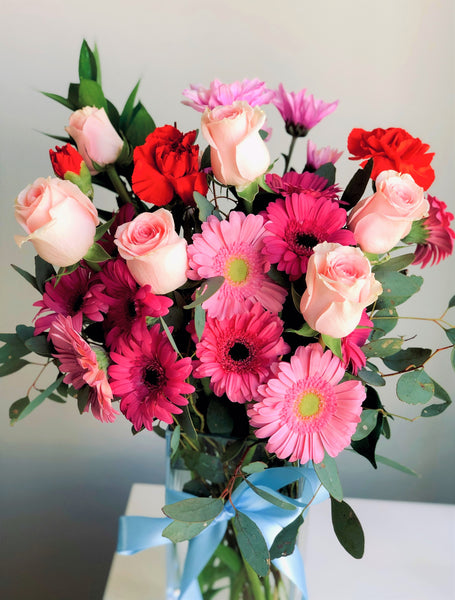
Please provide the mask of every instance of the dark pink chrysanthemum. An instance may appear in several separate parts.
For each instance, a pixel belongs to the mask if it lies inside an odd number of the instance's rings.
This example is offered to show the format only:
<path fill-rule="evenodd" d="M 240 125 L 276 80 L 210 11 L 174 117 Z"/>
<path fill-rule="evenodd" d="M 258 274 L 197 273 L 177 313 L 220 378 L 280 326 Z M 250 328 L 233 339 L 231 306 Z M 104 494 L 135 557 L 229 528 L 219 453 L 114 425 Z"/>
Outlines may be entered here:
<path fill-rule="evenodd" d="M 211 82 L 209 88 L 206 88 L 200 84 L 190 85 L 190 89 L 183 90 L 183 94 L 189 100 L 183 100 L 182 103 L 195 109 L 200 112 L 204 112 L 207 107 L 211 110 L 217 106 L 227 106 L 238 100 L 247 102 L 251 107 L 258 106 L 270 103 L 274 96 L 274 92 L 266 88 L 265 83 L 256 78 L 251 80 L 236 81 L 230 84 L 225 84 L 216 79 Z"/>
<path fill-rule="evenodd" d="M 113 396 L 105 371 L 99 363 L 97 354 L 74 328 L 71 316 L 57 315 L 50 326 L 49 337 L 55 347 L 56 353 L 52 355 L 60 361 L 59 370 L 66 374 L 63 380 L 65 384 L 72 385 L 77 391 L 87 384 L 90 388 L 88 403 L 84 410 L 86 411 L 91 407 L 92 413 L 97 419 L 103 422 L 113 422 L 119 413 L 114 410 L 111 403 Z M 99 356 L 101 362 L 107 362 L 107 357 Z"/>
<path fill-rule="evenodd" d="M 312 168 L 316 170 L 323 165 L 329 163 L 335 164 L 338 159 L 340 158 L 343 153 L 342 151 L 339 151 L 330 147 L 323 147 L 318 149 L 314 143 L 310 140 L 308 140 L 307 149 L 307 165 Z"/>
<path fill-rule="evenodd" d="M 304 193 L 311 195 L 315 198 L 323 197 L 334 201 L 338 200 L 338 196 L 341 190 L 337 185 L 327 186 L 327 179 L 310 172 L 299 173 L 291 171 L 284 174 L 282 177 L 276 174 L 267 174 L 265 177 L 266 184 L 275 192 L 283 196 L 287 196 L 293 193 Z"/>
<path fill-rule="evenodd" d="M 202 234 L 193 234 L 193 244 L 188 247 L 188 254 L 190 270 L 187 275 L 191 279 L 205 279 L 217 276 L 223 276 L 225 280 L 220 289 L 201 305 L 210 317 L 225 319 L 249 309 L 256 301 L 272 312 L 278 313 L 281 309 L 287 293 L 285 289 L 273 282 L 267 274 L 270 268 L 270 264 L 262 253 L 265 232 L 263 216 L 232 211 L 227 220 L 220 221 L 214 216 L 209 216 L 206 222 L 202 224 Z"/>
<path fill-rule="evenodd" d="M 306 273 L 309 258 L 313 252 L 313 247 L 323 241 L 339 243 L 343 245 L 355 245 L 355 240 L 352 232 L 342 228 L 346 225 L 347 212 L 336 203 L 322 197 L 317 199 L 312 196 L 303 193 L 290 195 L 283 199 L 278 199 L 267 206 L 266 212 L 268 220 L 265 224 L 267 234 L 264 240 L 263 253 L 272 264 L 277 264 L 278 269 L 287 273 L 291 281 L 296 280 Z"/>
<path fill-rule="evenodd" d="M 45 290 L 42 300 L 35 302 L 34 306 L 41 307 L 35 318 L 36 322 L 34 334 L 38 335 L 48 329 L 57 315 L 71 316 L 73 320 L 73 325 L 76 330 L 81 331 L 84 316 L 93 321 L 102 321 L 104 317 L 101 313 L 107 311 L 106 299 L 102 293 L 103 285 L 91 279 L 92 271 L 80 267 L 73 272 L 62 277 L 56 285 L 56 276 L 45 284 Z"/>
<path fill-rule="evenodd" d="M 179 360 L 168 339 L 165 332 L 161 332 L 158 323 L 149 330 L 143 322 L 129 339 L 121 340 L 117 352 L 111 352 L 111 359 L 117 364 L 112 364 L 109 368 L 112 389 L 115 395 L 121 398 L 120 409 L 127 419 L 131 421 L 138 432 L 144 426 L 148 431 L 152 429 L 155 418 L 170 424 L 174 421 L 172 415 L 182 413 L 181 406 L 185 406 L 189 400 L 182 395 L 192 393 L 195 388 L 186 382 L 192 370 L 191 358 L 187 357 Z"/>
<path fill-rule="evenodd" d="M 366 357 L 361 348 L 366 342 L 374 326 L 373 322 L 369 318 L 365 310 L 364 310 L 358 325 L 350 334 L 341 340 L 343 363 L 346 369 L 350 365 L 353 374 L 357 375 L 359 369 L 365 366 L 366 362 Z"/>
<path fill-rule="evenodd" d="M 364 385 L 359 381 L 350 380 L 339 383 L 345 372 L 340 360 L 328 350 L 324 352 L 318 342 L 297 349 L 290 362 L 279 362 L 274 377 L 258 388 L 262 399 L 251 405 L 248 411 L 251 425 L 257 429 L 256 434 L 257 438 L 268 438 L 266 449 L 270 452 L 274 452 L 279 459 L 298 460 L 303 464 L 311 460 L 318 464 L 324 459 L 325 451 L 332 457 L 338 455 L 349 443 L 359 421 L 363 402 L 366 395 Z"/>
<path fill-rule="evenodd" d="M 306 90 L 304 89 L 298 92 L 286 92 L 282 84 L 280 84 L 272 102 L 279 111 L 285 122 L 287 131 L 291 136 L 303 137 L 318 123 L 325 117 L 333 112 L 338 105 L 338 101 L 327 103 L 321 100 L 317 100 L 311 95 L 306 96 Z"/>
<path fill-rule="evenodd" d="M 413 264 L 421 264 L 422 269 L 429 264 L 437 264 L 448 256 L 452 254 L 454 245 L 455 232 L 450 226 L 451 222 L 454 218 L 453 214 L 447 211 L 447 205 L 442 201 L 433 196 L 429 195 L 427 197 L 430 205 L 429 216 L 423 219 L 422 224 L 423 229 L 426 235 L 426 239 L 422 243 L 418 243 L 415 253 L 415 257 Z"/>
<path fill-rule="evenodd" d="M 137 324 L 142 322 L 147 317 L 158 317 L 167 314 L 173 302 L 166 296 L 153 294 L 149 285 L 139 287 L 133 278 L 124 260 L 120 258 L 106 263 L 98 276 L 103 285 L 103 296 L 108 304 L 108 309 L 105 321 L 106 343 L 111 349 L 116 349 L 122 337 L 128 336 Z"/>
<path fill-rule="evenodd" d="M 208 317 L 201 340 L 196 347 L 196 353 L 199 361 L 192 375 L 200 378 L 209 377 L 211 388 L 218 397 L 224 394 L 233 402 L 244 403 L 258 398 L 257 387 L 271 375 L 271 367 L 281 355 L 286 354 L 291 348 L 282 340 L 283 323 L 279 317 L 263 309 L 260 304 L 255 304 L 251 310 L 224 320 Z"/>

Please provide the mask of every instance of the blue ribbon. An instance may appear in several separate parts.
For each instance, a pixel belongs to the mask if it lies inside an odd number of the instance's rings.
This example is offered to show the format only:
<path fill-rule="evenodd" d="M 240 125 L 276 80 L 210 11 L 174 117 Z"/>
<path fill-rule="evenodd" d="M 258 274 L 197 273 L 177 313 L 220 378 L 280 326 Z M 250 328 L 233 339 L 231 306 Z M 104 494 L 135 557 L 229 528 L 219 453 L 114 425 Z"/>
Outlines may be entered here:
<path fill-rule="evenodd" d="M 314 505 L 329 497 L 327 490 L 321 486 L 318 478 L 312 466 L 306 465 L 302 467 L 285 467 L 271 468 L 259 473 L 252 474 L 248 479 L 253 485 L 277 498 L 295 506 L 295 510 L 287 510 L 274 505 L 261 497 L 243 481 L 232 494 L 232 502 L 227 501 L 222 512 L 198 535 L 189 541 L 181 582 L 180 600 L 203 600 L 197 581 L 197 577 L 209 560 L 224 537 L 228 522 L 235 514 L 233 504 L 239 512 L 246 514 L 260 528 L 269 549 L 279 532 L 297 518 L 304 508 L 303 517 L 307 514 L 307 506 L 311 499 Z M 162 531 L 173 520 L 169 518 L 155 518 L 135 516 L 121 516 L 120 520 L 117 553 L 131 555 L 148 548 L 171 543 L 169 539 L 162 537 Z M 293 554 L 272 560 L 273 564 L 296 585 L 307 600 L 307 589 L 302 558 L 296 545 Z M 303 479 L 303 488 L 299 499 L 292 499 L 279 493 L 278 490 L 299 479 Z M 166 502 L 169 504 L 192 496 L 186 493 L 166 490 Z"/>

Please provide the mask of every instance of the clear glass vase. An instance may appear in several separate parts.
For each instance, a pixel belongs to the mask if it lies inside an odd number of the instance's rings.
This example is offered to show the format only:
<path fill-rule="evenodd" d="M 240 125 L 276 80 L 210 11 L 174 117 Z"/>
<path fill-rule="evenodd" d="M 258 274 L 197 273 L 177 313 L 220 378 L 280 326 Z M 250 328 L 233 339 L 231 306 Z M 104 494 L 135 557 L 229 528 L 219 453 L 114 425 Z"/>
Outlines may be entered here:
<path fill-rule="evenodd" d="M 267 575 L 260 578 L 244 559 L 239 549 L 232 523 L 229 521 L 222 539 L 192 585 L 182 598 L 186 600 L 304 600 L 303 596 L 296 586 L 272 564 Z M 239 464 L 241 452 L 242 440 L 209 435 L 199 435 L 200 450 L 198 460 L 179 455 L 171 461 L 170 432 L 167 433 L 166 503 L 173 497 L 172 492 L 184 491 L 196 495 L 211 495 L 219 498 Z M 166 600 L 179 600 L 181 596 L 181 579 L 188 551 L 188 542 L 167 545 L 167 593 Z M 204 479 L 204 471 L 207 465 L 213 468 L 213 464 L 218 464 L 222 470 L 217 470 L 218 475 L 214 477 L 215 481 Z M 260 455 L 253 460 L 260 460 L 263 447 L 258 446 L 257 451 Z M 288 495 L 295 495 L 297 489 L 293 488 Z"/>

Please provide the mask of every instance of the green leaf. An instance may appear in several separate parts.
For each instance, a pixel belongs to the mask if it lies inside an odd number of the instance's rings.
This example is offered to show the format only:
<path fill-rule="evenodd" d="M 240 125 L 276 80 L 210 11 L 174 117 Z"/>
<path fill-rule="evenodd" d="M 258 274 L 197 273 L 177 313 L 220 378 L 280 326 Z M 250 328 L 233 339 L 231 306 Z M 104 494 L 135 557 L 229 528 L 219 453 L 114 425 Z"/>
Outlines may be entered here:
<path fill-rule="evenodd" d="M 361 348 L 367 358 L 374 357 L 381 357 L 381 358 L 395 354 L 400 350 L 403 343 L 403 340 L 400 338 L 381 338 L 383 339 L 374 340 L 369 342 Z"/>
<path fill-rule="evenodd" d="M 14 358 L 9 360 L 0 366 L 0 377 L 6 376 L 11 374 L 19 370 L 28 364 L 30 364 L 29 361 L 25 360 L 21 358 Z"/>
<path fill-rule="evenodd" d="M 26 271 L 17 266 L 13 264 L 11 264 L 12 268 L 23 277 L 29 283 L 37 290 L 40 291 L 37 282 L 36 277 L 35 277 Z"/>
<path fill-rule="evenodd" d="M 103 236 L 109 229 L 113 223 L 115 219 L 115 216 L 114 216 L 106 222 L 100 225 L 96 228 L 96 232 L 94 240 L 96 242 L 100 240 Z"/>
<path fill-rule="evenodd" d="M 77 109 L 78 107 L 73 102 L 68 99 L 56 94 L 45 92 L 41 92 L 42 94 L 51 99 L 59 103 L 73 111 Z"/>
<path fill-rule="evenodd" d="M 85 79 L 96 81 L 97 79 L 97 67 L 95 58 L 93 54 L 86 41 L 84 39 L 80 50 L 79 61 L 79 68 L 78 68 L 80 80 Z"/>
<path fill-rule="evenodd" d="M 423 404 L 427 402 L 433 397 L 434 387 L 432 380 L 423 369 L 421 370 L 416 370 L 405 373 L 398 379 L 396 387 L 397 395 L 400 400 L 409 404 Z"/>
<path fill-rule="evenodd" d="M 222 276 L 214 276 L 216 277 L 209 278 L 202 284 L 196 293 L 196 299 L 191 303 L 183 307 L 186 309 L 191 309 L 201 304 L 212 296 L 220 289 L 224 282 L 225 278 Z"/>
<path fill-rule="evenodd" d="M 207 146 L 203 152 L 201 159 L 200 168 L 201 170 L 206 169 L 211 167 L 211 147 Z"/>
<path fill-rule="evenodd" d="M 376 386 L 385 386 L 386 383 L 384 378 L 375 371 L 366 369 L 364 367 L 358 371 L 358 377 L 364 382 L 369 385 Z"/>
<path fill-rule="evenodd" d="M 298 330 L 294 329 L 287 329 L 284 331 L 291 333 L 304 337 L 314 337 L 318 335 L 318 332 L 314 330 L 306 323 L 304 323 L 302 327 Z"/>
<path fill-rule="evenodd" d="M 89 249 L 85 255 L 84 259 L 91 262 L 100 263 L 110 259 L 111 257 L 102 246 L 95 242 Z"/>
<path fill-rule="evenodd" d="M 41 356 L 50 357 L 51 353 L 49 345 L 46 334 L 42 334 L 30 338 L 25 341 L 25 346 L 31 351 Z"/>
<path fill-rule="evenodd" d="M 4 363 L 10 360 L 17 359 L 30 353 L 30 350 L 25 346 L 23 342 L 18 335 L 14 334 L 2 334 L 2 338 L 0 341 L 4 341 L 7 340 L 4 346 L 0 350 L 0 363 Z"/>
<path fill-rule="evenodd" d="M 78 102 L 80 107 L 93 106 L 100 109 L 103 108 L 107 111 L 107 103 L 101 87 L 97 82 L 90 79 L 81 79 L 78 92 Z"/>
<path fill-rule="evenodd" d="M 242 567 L 242 563 L 241 559 L 236 551 L 232 548 L 223 544 L 219 544 L 214 553 L 214 557 L 218 558 L 221 562 L 227 566 L 233 573 L 238 573 Z"/>
<path fill-rule="evenodd" d="M 131 121 L 125 133 L 126 137 L 133 147 L 139 146 L 144 144 L 147 136 L 155 130 L 155 123 L 143 105 L 139 102 L 137 106 L 135 107 Z"/>
<path fill-rule="evenodd" d="M 343 497 L 343 493 L 341 483 L 339 478 L 338 471 L 335 460 L 326 453 L 322 462 L 318 463 L 313 462 L 314 469 L 322 485 L 326 488 L 330 495 L 338 501 L 342 501 Z"/>
<path fill-rule="evenodd" d="M 45 261 L 39 255 L 35 255 L 35 275 L 39 291 L 43 294 L 45 290 L 45 283 L 51 279 L 55 274 L 55 270 L 53 266 L 49 263 Z"/>
<path fill-rule="evenodd" d="M 346 187 L 340 199 L 340 203 L 347 211 L 355 205 L 362 198 L 370 178 L 373 166 L 373 159 L 370 158 L 364 168 L 358 169 Z M 346 204 L 349 206 L 344 206 Z"/>
<path fill-rule="evenodd" d="M 83 415 L 89 401 L 90 388 L 88 385 L 84 385 L 83 387 L 78 390 L 74 390 L 76 394 L 78 411 L 80 415 Z"/>
<path fill-rule="evenodd" d="M 377 468 L 375 456 L 376 447 L 379 439 L 382 432 L 383 414 L 379 412 L 378 413 L 376 425 L 367 436 L 359 440 L 351 440 L 351 446 L 354 451 L 363 456 L 370 462 L 375 469 Z M 383 408 L 378 394 L 376 390 L 370 386 L 366 386 L 366 397 L 362 405 L 364 410 L 367 409 L 374 409 L 378 410 Z"/>
<path fill-rule="evenodd" d="M 390 467 L 410 475 L 420 477 L 420 475 L 415 471 L 395 461 L 380 455 L 376 455 L 377 462 L 384 464 Z"/>
<path fill-rule="evenodd" d="M 454 347 L 451 352 L 450 358 L 451 362 L 451 364 L 454 371 L 455 369 L 455 347 Z"/>
<path fill-rule="evenodd" d="M 398 321 L 398 316 L 397 312 L 395 308 L 389 308 L 377 311 L 376 311 L 372 320 L 374 324 L 374 329 L 371 335 L 371 340 L 375 340 L 382 337 L 394 329 Z"/>
<path fill-rule="evenodd" d="M 220 213 L 210 201 L 206 197 L 196 191 L 193 194 L 194 201 L 195 201 L 199 211 L 199 219 L 201 222 L 205 222 L 209 216 L 213 214 L 221 221 L 222 217 Z"/>
<path fill-rule="evenodd" d="M 160 315 L 160 322 L 167 337 L 172 347 L 176 353 L 180 355 L 180 352 L 170 331 L 164 319 Z"/>
<path fill-rule="evenodd" d="M 27 416 L 41 404 L 51 393 L 55 391 L 62 381 L 64 376 L 62 375 L 42 392 L 32 401 L 25 408 L 18 417 L 17 421 L 20 420 Z"/>
<path fill-rule="evenodd" d="M 125 130 L 129 124 L 133 114 L 134 104 L 138 89 L 140 84 L 140 79 L 133 89 L 128 98 L 126 102 L 120 117 L 119 125 L 121 130 Z"/>
<path fill-rule="evenodd" d="M 291 294 L 294 306 L 298 312 L 299 314 L 300 312 L 300 308 L 301 300 L 302 296 L 295 290 L 295 286 L 291 283 Z"/>
<path fill-rule="evenodd" d="M 252 213 L 253 203 L 254 199 L 257 194 L 259 190 L 259 185 L 257 180 L 255 180 L 242 190 L 241 191 L 237 190 L 238 196 L 244 200 L 245 209 L 247 213 Z"/>
<path fill-rule="evenodd" d="M 13 425 L 18 419 L 20 415 L 30 403 L 29 397 L 24 397 L 17 400 L 10 406 L 9 411 L 10 424 Z"/>
<path fill-rule="evenodd" d="M 19 338 L 25 343 L 29 339 L 33 338 L 34 334 L 34 327 L 32 326 L 28 326 L 21 324 L 20 324 L 16 326 L 16 333 Z"/>
<path fill-rule="evenodd" d="M 331 497 L 331 508 L 332 522 L 335 533 L 340 543 L 351 556 L 358 559 L 362 558 L 364 551 L 364 535 L 362 527 L 357 517 L 351 507 L 345 501 L 338 502 Z"/>
<path fill-rule="evenodd" d="M 198 535 L 210 524 L 212 520 L 210 520 L 203 522 L 195 522 L 197 523 L 179 521 L 175 520 L 168 525 L 162 532 L 163 537 L 169 538 L 172 542 L 177 543 L 189 540 Z"/>
<path fill-rule="evenodd" d="M 296 506 L 288 502 L 282 500 L 256 486 L 249 481 L 249 479 L 245 479 L 246 482 L 251 489 L 260 497 L 273 505 L 285 510 L 295 510 Z"/>
<path fill-rule="evenodd" d="M 212 520 L 222 512 L 224 507 L 223 501 L 219 498 L 189 498 L 172 504 L 165 505 L 162 510 L 165 515 L 175 520 L 194 523 L 197 522 L 204 523 Z"/>
<path fill-rule="evenodd" d="M 433 404 L 426 407 L 422 410 L 421 415 L 423 417 L 431 417 L 436 416 L 440 414 L 446 410 L 450 405 L 450 403 L 441 403 L 437 404 Z"/>
<path fill-rule="evenodd" d="M 434 391 L 434 396 L 437 398 L 441 399 L 446 403 L 450 404 L 452 401 L 449 395 L 446 390 L 439 385 L 435 380 L 431 380 L 433 381 Z"/>
<path fill-rule="evenodd" d="M 330 186 L 335 184 L 336 178 L 336 169 L 333 163 L 328 162 L 324 164 L 318 168 L 315 172 L 315 174 L 326 179 L 327 183 L 326 187 Z"/>
<path fill-rule="evenodd" d="M 248 464 L 249 465 L 242 466 L 242 472 L 249 475 L 254 473 L 263 472 L 267 467 L 266 463 L 265 463 L 261 461 L 257 461 L 253 462 Z"/>
<path fill-rule="evenodd" d="M 402 255 L 391 258 L 379 264 L 373 266 L 372 270 L 375 274 L 375 277 L 379 273 L 384 273 L 388 271 L 400 271 L 404 269 L 412 263 L 415 258 L 414 253 L 408 253 Z"/>
<path fill-rule="evenodd" d="M 411 347 L 404 350 L 401 350 L 394 354 L 388 357 L 384 357 L 383 360 L 384 364 L 390 369 L 397 372 L 406 370 L 410 368 L 416 368 L 422 366 L 431 355 L 432 353 L 431 349 L 427 349 L 415 347 Z"/>
<path fill-rule="evenodd" d="M 234 425 L 234 421 L 227 405 L 218 398 L 214 398 L 208 403 L 207 414 L 207 425 L 211 434 L 226 435 L 231 435 Z"/>
<path fill-rule="evenodd" d="M 445 329 L 445 332 L 448 338 L 452 344 L 455 344 L 455 328 L 451 328 L 449 329 Z"/>
<path fill-rule="evenodd" d="M 331 350 L 333 354 L 341 359 L 343 358 L 342 351 L 341 338 L 334 338 L 325 334 L 321 334 L 322 339 L 326 346 Z"/>
<path fill-rule="evenodd" d="M 194 426 L 189 409 L 188 405 L 182 407 L 182 413 L 175 415 L 175 419 L 181 427 L 181 429 L 192 441 L 197 441 L 197 433 Z"/>
<path fill-rule="evenodd" d="M 449 309 L 455 306 L 455 294 L 450 300 L 448 304 L 448 309 Z"/>
<path fill-rule="evenodd" d="M 170 458 L 172 459 L 175 455 L 179 447 L 181 429 L 180 425 L 177 425 L 173 431 L 171 437 L 170 442 L 171 454 Z"/>
<path fill-rule="evenodd" d="M 361 420 L 358 424 L 356 430 L 351 439 L 354 441 L 357 441 L 362 439 L 369 435 L 376 426 L 378 417 L 378 411 L 373 409 L 363 409 L 361 416 Z"/>
<path fill-rule="evenodd" d="M 220 484 L 225 482 L 225 477 L 221 461 L 218 457 L 204 453 L 200 453 L 196 462 L 194 468 L 200 475 L 204 479 L 208 480 L 215 484 Z"/>
<path fill-rule="evenodd" d="M 411 275 L 407 276 L 397 272 L 391 271 L 380 271 L 375 275 L 377 280 L 381 282 L 383 290 L 376 303 L 376 309 L 381 310 L 381 309 L 392 308 L 404 302 L 417 292 L 419 291 L 424 279 L 419 276 Z"/>
<path fill-rule="evenodd" d="M 200 342 L 204 331 L 206 320 L 206 312 L 201 305 L 196 305 L 194 313 L 194 318 L 196 334 Z"/>
<path fill-rule="evenodd" d="M 270 555 L 265 541 L 261 532 L 256 524 L 246 515 L 240 512 L 236 512 L 233 522 L 237 540 L 240 550 L 244 558 L 255 572 L 261 577 L 265 577 L 269 571 L 270 563 Z"/>
<path fill-rule="evenodd" d="M 56 394 L 52 393 L 47 397 L 51 400 L 58 403 L 66 403 L 67 401 L 63 398 Z"/>
<path fill-rule="evenodd" d="M 72 103 L 75 108 L 82 108 L 82 107 L 79 103 L 79 83 L 71 83 L 69 84 L 68 93 L 68 101 Z"/>
<path fill-rule="evenodd" d="M 280 531 L 275 538 L 270 549 L 270 559 L 275 559 L 290 555 L 294 552 L 297 537 L 300 526 L 303 524 L 303 519 L 300 514 L 296 519 Z"/>

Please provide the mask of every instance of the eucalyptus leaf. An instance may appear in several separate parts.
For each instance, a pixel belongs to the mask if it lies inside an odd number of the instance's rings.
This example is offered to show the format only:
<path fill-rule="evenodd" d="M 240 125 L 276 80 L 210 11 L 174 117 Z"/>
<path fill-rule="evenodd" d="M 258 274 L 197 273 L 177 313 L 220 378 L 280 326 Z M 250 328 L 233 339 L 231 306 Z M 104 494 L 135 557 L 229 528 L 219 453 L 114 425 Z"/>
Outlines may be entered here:
<path fill-rule="evenodd" d="M 13 425 L 18 419 L 20 415 L 30 403 L 29 397 L 24 397 L 17 400 L 10 406 L 9 411 L 10 424 Z"/>
<path fill-rule="evenodd" d="M 233 418 L 229 410 L 229 405 L 222 402 L 222 400 L 214 397 L 208 404 L 207 413 L 207 425 L 211 434 L 226 435 L 231 435 L 234 425 Z"/>
<path fill-rule="evenodd" d="M 448 338 L 452 344 L 455 344 L 455 328 L 451 328 L 449 329 L 445 329 L 445 332 Z"/>
<path fill-rule="evenodd" d="M 345 501 L 338 502 L 331 497 L 331 508 L 332 522 L 335 533 L 340 543 L 350 555 L 357 559 L 363 558 L 364 550 L 364 535 L 362 527 L 359 520 L 350 506 Z"/>
<path fill-rule="evenodd" d="M 448 309 L 449 309 L 455 306 L 455 294 L 450 300 L 448 304 Z"/>
<path fill-rule="evenodd" d="M 325 452 L 324 460 L 319 463 L 313 462 L 314 469 L 322 485 L 326 488 L 330 495 L 338 501 L 342 501 L 343 497 L 343 492 L 335 460 Z"/>
<path fill-rule="evenodd" d="M 195 201 L 199 211 L 199 219 L 203 222 L 207 220 L 208 216 L 215 215 L 220 221 L 222 217 L 220 213 L 210 201 L 206 197 L 196 191 L 193 194 L 194 201 Z"/>
<path fill-rule="evenodd" d="M 45 356 L 46 357 L 51 356 L 51 352 L 46 334 L 42 334 L 30 338 L 25 341 L 25 346 L 31 351 L 41 356 Z"/>
<path fill-rule="evenodd" d="M 34 337 L 34 328 L 33 326 L 29 326 L 22 324 L 18 324 L 16 327 L 16 333 L 19 338 L 25 343 L 28 340 Z"/>
<path fill-rule="evenodd" d="M 303 519 L 300 514 L 296 519 L 280 531 L 275 538 L 270 549 L 270 559 L 275 559 L 291 555 L 294 551 L 297 537 L 300 526 L 303 524 Z"/>
<path fill-rule="evenodd" d="M 395 354 L 400 350 L 403 343 L 403 339 L 399 338 L 384 338 L 380 339 L 371 341 L 364 345 L 361 349 L 367 358 L 376 357 L 381 357 L 381 358 Z"/>
<path fill-rule="evenodd" d="M 30 364 L 29 361 L 25 360 L 21 358 L 14 358 L 9 360 L 0 366 L 0 377 L 6 376 L 16 372 L 28 364 Z"/>
<path fill-rule="evenodd" d="M 219 498 L 188 498 L 172 504 L 165 505 L 162 509 L 165 515 L 175 520 L 193 523 L 204 523 L 212 520 L 222 512 L 224 507 L 223 501 Z"/>
<path fill-rule="evenodd" d="M 249 465 L 242 466 L 242 472 L 249 475 L 255 473 L 262 472 L 267 469 L 267 464 L 261 461 L 256 461 L 254 462 L 247 464 Z"/>
<path fill-rule="evenodd" d="M 427 349 L 416 347 L 412 347 L 400 351 L 390 356 L 383 358 L 383 361 L 386 366 L 392 370 L 398 372 L 406 370 L 410 368 L 417 368 L 423 365 L 431 355 L 432 353 L 431 349 Z"/>
<path fill-rule="evenodd" d="M 369 435 L 376 425 L 378 417 L 378 411 L 373 409 L 364 409 L 361 414 L 361 421 L 357 425 L 356 430 L 351 439 L 354 441 L 360 440 Z"/>
<path fill-rule="evenodd" d="M 381 463 L 407 474 L 414 476 L 421 477 L 418 473 L 412 469 L 384 456 L 376 455 L 377 462 Z"/>
<path fill-rule="evenodd" d="M 270 493 L 256 486 L 252 483 L 251 483 L 248 478 L 245 480 L 249 487 L 259 496 L 263 499 L 280 508 L 286 510 L 295 510 L 296 506 L 288 502 L 282 500 L 276 497 Z"/>
<path fill-rule="evenodd" d="M 371 334 L 370 338 L 373 340 L 379 339 L 394 329 L 398 321 L 398 315 L 396 309 L 391 307 L 385 309 L 379 310 L 375 312 L 372 318 L 374 325 L 374 329 Z"/>
<path fill-rule="evenodd" d="M 374 266 L 371 270 L 375 273 L 375 277 L 379 273 L 384 273 L 388 271 L 400 271 L 404 269 L 412 263 L 415 258 L 414 253 L 401 254 L 402 255 L 391 258 Z"/>
<path fill-rule="evenodd" d="M 186 309 L 191 309 L 201 304 L 212 296 L 220 289 L 224 282 L 225 278 L 222 276 L 214 276 L 216 277 L 209 278 L 203 283 L 196 294 L 196 299 L 191 303 L 183 307 Z"/>
<path fill-rule="evenodd" d="M 384 378 L 375 371 L 369 370 L 364 367 L 359 370 L 357 374 L 360 379 L 369 385 L 376 386 L 385 386 L 386 383 Z"/>
<path fill-rule="evenodd" d="M 10 336 L 6 339 L 8 340 L 2 348 L 0 348 L 0 364 L 11 360 L 20 358 L 30 353 L 30 350 L 25 346 L 23 342 L 18 335 L 14 334 L 3 334 Z"/>
<path fill-rule="evenodd" d="M 233 520 L 234 529 L 236 534 L 237 542 L 244 558 L 256 573 L 261 577 L 265 577 L 269 571 L 270 565 L 270 555 L 264 537 L 256 524 L 246 515 L 238 511 Z"/>
<path fill-rule="evenodd" d="M 89 401 L 90 388 L 88 385 L 84 385 L 81 389 L 77 390 L 77 402 L 78 410 L 81 415 L 84 413 L 86 408 Z"/>
<path fill-rule="evenodd" d="M 388 308 L 392 308 L 403 303 L 413 295 L 420 290 L 423 281 L 423 277 L 412 275 L 408 276 L 398 272 L 390 271 L 380 271 L 375 276 L 378 281 L 382 284 L 383 291 L 377 300 L 375 307 L 379 310 Z"/>
<path fill-rule="evenodd" d="M 377 392 L 375 389 L 367 385 L 366 388 L 366 397 L 362 405 L 364 410 L 367 409 L 376 409 L 378 413 L 376 425 L 367 436 L 359 440 L 351 440 L 351 446 L 354 451 L 363 456 L 370 462 L 375 469 L 377 468 L 375 454 L 378 441 L 382 432 L 383 414 L 378 410 L 383 408 L 381 401 Z"/>
<path fill-rule="evenodd" d="M 20 420 L 28 415 L 40 405 L 51 393 L 55 391 L 63 380 L 64 375 L 62 375 L 29 403 L 21 413 L 16 420 Z"/>
<path fill-rule="evenodd" d="M 198 535 L 210 524 L 211 520 L 203 522 L 187 522 L 174 520 L 162 531 L 162 536 L 171 540 L 172 542 L 177 543 L 189 540 Z"/>
<path fill-rule="evenodd" d="M 411 404 L 424 404 L 430 400 L 433 397 L 434 389 L 433 381 L 425 371 L 422 369 L 408 372 L 401 375 L 397 382 L 396 389 L 398 398 L 404 402 Z"/>
<path fill-rule="evenodd" d="M 206 312 L 201 305 L 197 305 L 195 308 L 194 316 L 195 328 L 198 339 L 200 342 L 205 327 L 206 319 Z"/>
<path fill-rule="evenodd" d="M 436 416 L 440 414 L 446 410 L 450 405 L 450 403 L 441 403 L 437 404 L 433 404 L 426 407 L 421 411 L 421 416 L 424 417 L 431 417 Z"/>
<path fill-rule="evenodd" d="M 180 436 L 181 430 L 180 425 L 177 425 L 173 431 L 171 437 L 170 441 L 171 455 L 171 459 L 174 457 L 178 449 L 180 440 Z"/>

